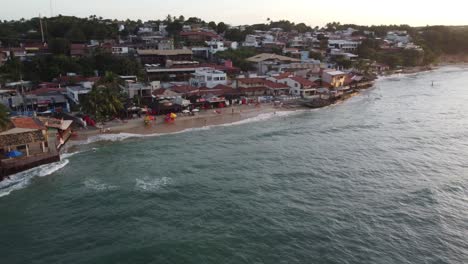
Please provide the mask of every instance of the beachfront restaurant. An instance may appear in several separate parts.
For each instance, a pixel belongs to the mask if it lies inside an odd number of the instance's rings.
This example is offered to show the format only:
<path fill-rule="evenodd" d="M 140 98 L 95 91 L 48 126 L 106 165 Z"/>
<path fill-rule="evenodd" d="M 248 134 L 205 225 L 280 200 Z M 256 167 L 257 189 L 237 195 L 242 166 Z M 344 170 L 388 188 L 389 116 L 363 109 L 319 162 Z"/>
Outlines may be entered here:
<path fill-rule="evenodd" d="M 9 175 L 10 175 L 36 167 L 41 165 L 60 161 L 60 158 L 57 152 L 47 146 L 47 140 L 42 130 L 29 128 L 18 128 L 16 127 L 0 133 L 0 181 Z"/>
<path fill-rule="evenodd" d="M 7 130 L 0 133 L 0 149 L 1 159 L 9 159 L 13 158 L 26 157 L 47 152 L 46 145 L 46 138 L 41 130 L 24 128 L 13 128 L 8 130 Z"/>

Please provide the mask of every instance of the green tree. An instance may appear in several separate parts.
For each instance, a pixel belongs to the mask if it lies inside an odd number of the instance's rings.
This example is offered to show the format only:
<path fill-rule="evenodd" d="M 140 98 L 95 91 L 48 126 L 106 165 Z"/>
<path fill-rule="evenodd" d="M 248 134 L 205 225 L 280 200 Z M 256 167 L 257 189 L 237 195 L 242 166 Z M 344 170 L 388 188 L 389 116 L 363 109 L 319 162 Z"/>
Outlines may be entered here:
<path fill-rule="evenodd" d="M 310 31 L 312 31 L 312 28 L 303 23 L 300 23 L 296 25 L 295 28 L 298 32 L 303 33 Z"/>
<path fill-rule="evenodd" d="M 106 72 L 99 82 L 95 84 L 90 93 L 84 98 L 82 105 L 82 111 L 86 113 L 95 117 L 99 121 L 104 121 L 119 114 L 120 111 L 123 110 L 123 103 L 126 99 L 125 95 L 121 93 L 120 87 L 121 81 L 116 74 L 110 72 Z"/>
<path fill-rule="evenodd" d="M 49 50 L 54 54 L 64 54 L 68 55 L 70 51 L 70 43 L 67 39 L 63 38 L 51 38 L 49 42 Z"/>
<path fill-rule="evenodd" d="M 176 36 L 182 31 L 183 25 L 182 23 L 178 21 L 175 21 L 167 24 L 166 30 L 170 36 Z"/>
<path fill-rule="evenodd" d="M 245 40 L 245 34 L 241 31 L 239 29 L 233 28 L 235 29 L 230 29 L 226 30 L 224 37 L 229 40 L 234 41 L 240 42 Z"/>
<path fill-rule="evenodd" d="M 252 63 L 248 62 L 246 59 L 255 55 L 259 53 L 255 50 L 256 49 L 248 48 L 243 47 L 245 48 L 240 48 L 236 50 L 234 50 L 230 49 L 225 51 L 216 53 L 216 55 L 219 59 L 230 60 L 232 61 L 234 65 L 240 68 L 244 71 L 248 71 L 253 69 L 253 67 Z"/>
<path fill-rule="evenodd" d="M 335 56 L 332 58 L 332 62 L 336 63 L 339 67 L 342 67 L 346 69 L 350 68 L 352 65 L 352 61 L 348 59 L 341 55 L 337 56 Z"/>
<path fill-rule="evenodd" d="M 315 60 L 319 60 L 321 61 L 323 60 L 323 56 L 322 53 L 318 52 L 310 52 L 309 57 Z"/>
<path fill-rule="evenodd" d="M 79 26 L 75 25 L 69 30 L 65 36 L 70 42 L 80 42 L 82 43 L 87 41 L 87 39 L 83 31 Z"/>
<path fill-rule="evenodd" d="M 212 21 L 208 23 L 208 27 L 213 30 L 216 30 L 217 26 L 217 24 L 213 21 Z"/>
<path fill-rule="evenodd" d="M 187 25 L 196 24 L 205 24 L 205 22 L 201 19 L 197 17 L 191 17 L 189 18 L 185 21 L 186 26 Z"/>
<path fill-rule="evenodd" d="M 224 22 L 219 22 L 216 27 L 216 29 L 217 33 L 221 34 L 222 33 L 227 32 L 225 31 L 229 28 L 228 27 Z"/>
<path fill-rule="evenodd" d="M 2 130 L 6 129 L 9 125 L 10 123 L 10 119 L 8 115 L 8 111 L 6 107 L 2 104 L 0 104 L 0 129 Z"/>

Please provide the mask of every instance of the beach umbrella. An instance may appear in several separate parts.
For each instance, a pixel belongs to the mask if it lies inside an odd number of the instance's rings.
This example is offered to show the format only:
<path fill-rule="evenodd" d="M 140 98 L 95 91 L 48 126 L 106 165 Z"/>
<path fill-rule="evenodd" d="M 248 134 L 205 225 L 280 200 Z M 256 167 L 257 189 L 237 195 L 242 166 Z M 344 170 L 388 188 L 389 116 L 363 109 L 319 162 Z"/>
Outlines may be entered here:
<path fill-rule="evenodd" d="M 184 114 L 189 113 L 191 112 L 188 110 L 183 110 L 182 113 L 186 113 Z"/>
<path fill-rule="evenodd" d="M 197 109 L 193 109 L 192 112 L 199 112 L 201 110 Z"/>
<path fill-rule="evenodd" d="M 10 158 L 14 158 L 23 156 L 23 153 L 19 151 L 15 150 L 9 152 L 5 155 Z"/>

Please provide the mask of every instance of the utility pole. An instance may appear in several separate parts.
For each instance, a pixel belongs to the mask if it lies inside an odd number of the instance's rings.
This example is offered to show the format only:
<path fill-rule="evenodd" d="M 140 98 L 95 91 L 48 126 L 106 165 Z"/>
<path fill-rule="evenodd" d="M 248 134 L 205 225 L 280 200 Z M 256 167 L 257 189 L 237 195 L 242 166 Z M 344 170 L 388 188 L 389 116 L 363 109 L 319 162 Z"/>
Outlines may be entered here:
<path fill-rule="evenodd" d="M 42 19 L 41 14 L 39 14 L 40 27 L 42 40 L 42 44 L 46 43 L 45 42 L 44 33 Z"/>

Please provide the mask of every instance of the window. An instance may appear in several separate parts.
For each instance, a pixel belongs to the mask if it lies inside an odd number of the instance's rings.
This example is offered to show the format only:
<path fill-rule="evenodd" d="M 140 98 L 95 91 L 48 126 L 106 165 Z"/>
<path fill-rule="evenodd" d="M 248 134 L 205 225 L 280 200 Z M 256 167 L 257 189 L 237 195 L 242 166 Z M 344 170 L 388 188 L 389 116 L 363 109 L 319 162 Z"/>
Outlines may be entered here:
<path fill-rule="evenodd" d="M 214 79 L 215 81 L 219 81 L 221 79 L 219 77 L 215 77 Z"/>
<path fill-rule="evenodd" d="M 294 87 L 298 87 L 298 84 L 297 83 L 293 84 L 296 86 Z"/>
<path fill-rule="evenodd" d="M 210 76 L 208 76 L 207 79 L 208 81 L 212 81 L 212 77 Z"/>

